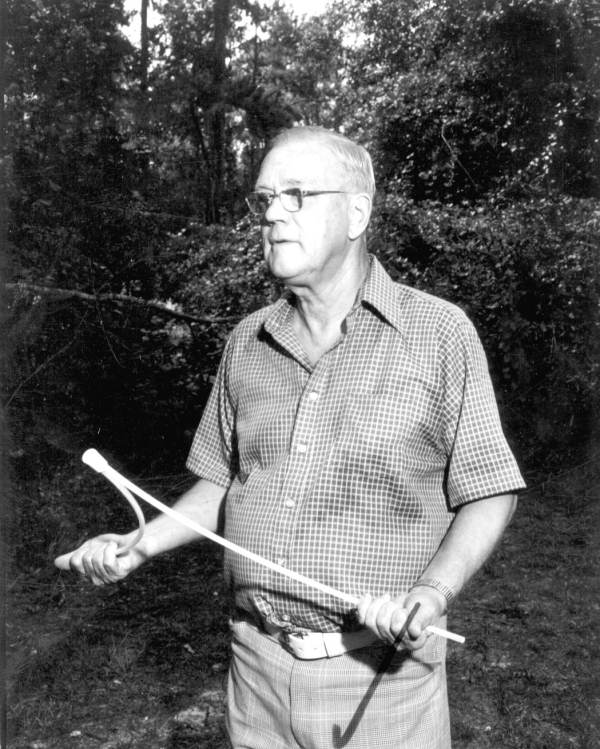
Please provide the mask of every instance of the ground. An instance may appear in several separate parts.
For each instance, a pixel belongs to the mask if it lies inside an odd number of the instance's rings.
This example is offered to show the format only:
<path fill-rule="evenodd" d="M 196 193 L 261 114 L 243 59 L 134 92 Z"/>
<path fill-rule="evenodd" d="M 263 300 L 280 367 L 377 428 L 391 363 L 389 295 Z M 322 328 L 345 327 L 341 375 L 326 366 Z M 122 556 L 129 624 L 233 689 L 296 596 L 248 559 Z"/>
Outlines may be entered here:
<path fill-rule="evenodd" d="M 50 559 L 85 531 L 83 512 L 93 513 L 83 500 L 91 491 L 104 502 L 95 509 L 118 503 L 108 489 L 80 474 L 68 482 L 69 465 L 56 473 L 51 483 L 40 477 L 17 482 L 19 492 L 36 496 L 45 512 L 45 529 L 52 539 L 46 550 L 39 524 L 40 513 L 21 513 L 18 524 L 41 538 L 26 554 L 17 552 L 9 571 L 7 639 L 8 667 L 8 749 L 224 749 L 227 745 L 223 727 L 223 703 L 228 655 L 228 599 L 221 580 L 219 547 L 198 543 L 154 561 L 117 586 L 98 589 L 52 567 Z M 599 590 L 600 466 L 591 461 L 561 475 L 541 480 L 533 476 L 531 490 L 522 497 L 516 517 L 495 554 L 454 604 L 449 627 L 467 637 L 465 645 L 450 644 L 448 666 L 454 749 L 595 749 L 600 746 L 600 685 Z M 81 514 L 65 530 L 64 507 Z M 21 551 L 28 540 L 20 535 Z"/>

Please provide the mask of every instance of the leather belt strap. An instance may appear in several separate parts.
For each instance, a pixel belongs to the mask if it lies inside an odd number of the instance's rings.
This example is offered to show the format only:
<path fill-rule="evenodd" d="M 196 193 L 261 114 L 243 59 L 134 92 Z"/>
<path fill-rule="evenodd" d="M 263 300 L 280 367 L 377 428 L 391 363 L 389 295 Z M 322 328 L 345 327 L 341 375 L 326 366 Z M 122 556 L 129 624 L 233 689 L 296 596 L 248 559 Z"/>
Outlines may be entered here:
<path fill-rule="evenodd" d="M 325 633 L 291 634 L 274 625 L 264 624 L 263 628 L 267 635 L 277 640 L 281 646 L 297 658 L 303 660 L 310 660 L 324 658 L 330 658 L 379 642 L 379 638 L 374 633 L 365 629 L 353 632 L 339 633 Z"/>

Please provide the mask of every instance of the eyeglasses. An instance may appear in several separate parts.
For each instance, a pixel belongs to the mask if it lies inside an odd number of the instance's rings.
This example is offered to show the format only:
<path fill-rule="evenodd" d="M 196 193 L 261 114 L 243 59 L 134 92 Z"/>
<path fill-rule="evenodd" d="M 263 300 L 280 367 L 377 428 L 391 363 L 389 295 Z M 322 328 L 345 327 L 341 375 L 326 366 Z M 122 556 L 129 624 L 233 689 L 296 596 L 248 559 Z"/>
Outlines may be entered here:
<path fill-rule="evenodd" d="M 292 213 L 300 211 L 303 205 L 304 198 L 314 196 L 325 194 L 348 194 L 344 191 L 338 190 L 323 190 L 317 191 L 305 190 L 298 188 L 289 188 L 278 192 L 262 192 L 256 191 L 249 194 L 246 198 L 246 202 L 251 212 L 256 215 L 262 216 L 272 204 L 275 198 L 279 198 L 282 206 L 285 210 Z"/>

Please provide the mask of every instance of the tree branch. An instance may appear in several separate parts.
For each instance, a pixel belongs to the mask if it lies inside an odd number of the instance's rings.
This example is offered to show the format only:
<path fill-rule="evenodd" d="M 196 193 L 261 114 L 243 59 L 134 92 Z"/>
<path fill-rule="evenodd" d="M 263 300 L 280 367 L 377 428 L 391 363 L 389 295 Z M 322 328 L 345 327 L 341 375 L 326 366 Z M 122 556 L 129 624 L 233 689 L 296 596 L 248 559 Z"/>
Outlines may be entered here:
<path fill-rule="evenodd" d="M 101 303 L 119 303 L 130 304 L 146 308 L 163 315 L 195 323 L 210 325 L 237 321 L 240 317 L 234 316 L 211 317 L 195 315 L 173 309 L 165 303 L 155 300 L 149 300 L 124 294 L 109 293 L 91 294 L 77 290 L 44 286 L 23 282 L 4 284 L 8 290 L 27 292 L 63 299 L 69 299 L 73 298 L 94 304 Z"/>

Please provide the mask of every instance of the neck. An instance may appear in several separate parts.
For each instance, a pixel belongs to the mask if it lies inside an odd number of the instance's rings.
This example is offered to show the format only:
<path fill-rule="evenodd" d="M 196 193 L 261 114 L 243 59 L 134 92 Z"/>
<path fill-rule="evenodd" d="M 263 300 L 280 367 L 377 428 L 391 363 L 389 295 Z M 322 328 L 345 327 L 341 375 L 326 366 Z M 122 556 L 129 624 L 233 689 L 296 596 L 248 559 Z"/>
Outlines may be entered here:
<path fill-rule="evenodd" d="M 290 288 L 296 299 L 296 313 L 294 325 L 297 334 L 305 350 L 313 361 L 332 346 L 340 338 L 343 323 L 354 304 L 358 293 L 367 274 L 369 262 L 365 252 L 361 252 L 358 258 L 341 266 L 338 272 L 330 278 L 322 280 L 317 286 Z"/>

